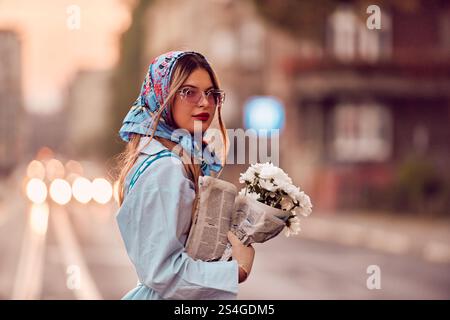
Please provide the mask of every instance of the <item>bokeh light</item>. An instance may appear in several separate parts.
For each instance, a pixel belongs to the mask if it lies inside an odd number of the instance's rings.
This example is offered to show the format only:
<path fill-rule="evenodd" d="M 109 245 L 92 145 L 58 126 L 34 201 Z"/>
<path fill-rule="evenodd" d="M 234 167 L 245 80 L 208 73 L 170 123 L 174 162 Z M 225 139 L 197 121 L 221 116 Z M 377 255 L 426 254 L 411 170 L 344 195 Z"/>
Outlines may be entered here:
<path fill-rule="evenodd" d="M 244 108 L 244 113 L 245 129 L 253 129 L 257 131 L 262 130 L 282 129 L 285 121 L 285 113 L 283 104 L 275 97 L 256 96 L 249 99 Z"/>
<path fill-rule="evenodd" d="M 41 162 L 37 160 L 34 160 L 30 162 L 27 168 L 27 175 L 29 179 L 35 178 L 43 180 L 45 177 L 45 167 L 42 162 Z"/>
<path fill-rule="evenodd" d="M 50 195 L 53 200 L 54 201 L 59 204 L 63 205 L 67 204 L 70 200 L 72 195 L 71 187 L 69 183 L 66 181 L 62 179 L 56 179 L 51 183 L 50 188 Z"/>
<path fill-rule="evenodd" d="M 83 175 L 84 169 L 83 171 L 83 167 L 80 162 L 73 160 L 69 160 L 65 165 L 66 171 L 68 174 L 74 173 L 73 174 L 81 175 L 79 176 Z"/>
<path fill-rule="evenodd" d="M 36 178 L 31 178 L 28 182 L 26 186 L 26 194 L 29 200 L 36 204 L 38 204 L 42 203 L 46 200 L 48 192 L 47 187 L 44 182 L 40 179 Z"/>
<path fill-rule="evenodd" d="M 113 190 L 110 182 L 103 178 L 97 178 L 93 180 L 92 185 L 92 196 L 94 200 L 101 204 L 104 204 L 111 200 L 113 192 Z"/>
<path fill-rule="evenodd" d="M 47 178 L 50 182 L 56 179 L 60 179 L 64 178 L 65 170 L 63 164 L 58 160 L 56 159 L 52 159 L 47 162 L 46 167 L 46 172 Z"/>
<path fill-rule="evenodd" d="M 92 184 L 87 178 L 81 177 L 77 177 L 72 184 L 72 189 L 73 197 L 78 201 L 82 203 L 88 203 L 92 198 Z"/>
<path fill-rule="evenodd" d="M 30 217 L 30 224 L 31 228 L 34 232 L 38 234 L 43 235 L 46 233 L 48 225 L 49 209 L 48 205 L 45 201 L 44 203 L 36 204 L 36 203 L 31 206 Z"/>

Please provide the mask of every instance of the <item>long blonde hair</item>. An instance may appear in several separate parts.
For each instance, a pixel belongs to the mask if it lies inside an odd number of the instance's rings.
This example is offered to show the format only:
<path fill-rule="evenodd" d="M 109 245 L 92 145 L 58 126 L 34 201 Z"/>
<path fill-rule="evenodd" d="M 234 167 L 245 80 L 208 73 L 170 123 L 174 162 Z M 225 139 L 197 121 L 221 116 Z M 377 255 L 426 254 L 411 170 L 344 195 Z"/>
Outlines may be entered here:
<path fill-rule="evenodd" d="M 219 89 L 219 82 L 217 77 L 211 66 L 203 57 L 193 54 L 182 56 L 176 63 L 171 76 L 169 93 L 167 98 L 162 107 L 153 115 L 154 119 L 153 123 L 149 131 L 145 136 L 150 136 L 147 146 L 154 138 L 168 149 L 178 154 L 181 158 L 185 169 L 189 177 L 195 186 L 195 192 L 196 196 L 193 205 L 192 215 L 194 214 L 196 206 L 198 202 L 198 181 L 201 174 L 200 164 L 198 164 L 174 142 L 154 135 L 164 109 L 168 108 L 169 119 L 166 119 L 169 125 L 176 129 L 172 116 L 171 107 L 174 103 L 177 92 L 193 71 L 200 68 L 208 72 L 215 89 Z M 117 156 L 119 173 L 118 178 L 118 193 L 119 205 L 122 205 L 125 196 L 124 187 L 125 178 L 138 159 L 140 152 L 139 146 L 141 139 L 145 135 L 135 134 L 130 134 L 130 139 L 126 146 L 124 151 Z M 222 104 L 218 104 L 216 112 L 218 116 L 219 129 L 221 134 L 222 144 L 221 163 L 225 166 L 226 157 L 228 150 L 228 138 L 226 132 L 226 128 L 221 115 Z"/>

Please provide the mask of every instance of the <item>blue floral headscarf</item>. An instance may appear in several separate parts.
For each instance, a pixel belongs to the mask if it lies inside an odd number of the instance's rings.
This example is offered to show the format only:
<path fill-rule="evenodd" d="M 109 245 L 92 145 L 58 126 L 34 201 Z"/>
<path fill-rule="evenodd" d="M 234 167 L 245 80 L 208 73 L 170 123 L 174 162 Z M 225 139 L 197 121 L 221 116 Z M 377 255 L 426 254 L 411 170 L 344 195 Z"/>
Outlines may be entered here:
<path fill-rule="evenodd" d="M 123 120 L 123 124 L 119 132 L 121 138 L 126 142 L 130 142 L 130 134 L 134 133 L 144 135 L 151 135 L 153 132 L 154 118 L 166 100 L 169 94 L 171 74 L 176 62 L 182 57 L 186 55 L 198 55 L 207 60 L 204 56 L 199 53 L 191 51 L 171 51 L 157 57 L 151 62 L 141 88 L 140 94 Z M 188 154 L 201 161 L 201 170 L 204 175 L 211 175 L 211 171 L 218 172 L 222 169 L 222 165 L 212 151 L 203 152 L 207 145 L 195 140 L 189 132 L 181 133 L 173 134 L 175 129 L 168 124 L 169 114 L 168 108 L 164 108 L 162 114 L 154 134 L 156 136 L 170 140 L 180 145 Z"/>

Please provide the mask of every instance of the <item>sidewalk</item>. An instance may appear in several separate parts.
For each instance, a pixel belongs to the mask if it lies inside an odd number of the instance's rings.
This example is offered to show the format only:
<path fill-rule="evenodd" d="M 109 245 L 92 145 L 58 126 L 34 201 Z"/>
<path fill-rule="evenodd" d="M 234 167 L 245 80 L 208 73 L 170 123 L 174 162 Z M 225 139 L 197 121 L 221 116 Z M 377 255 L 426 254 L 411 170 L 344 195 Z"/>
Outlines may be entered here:
<path fill-rule="evenodd" d="M 450 218 L 440 218 L 428 219 L 419 217 L 407 216 L 394 213 L 374 212 L 362 212 L 338 212 L 334 213 L 320 212 L 314 212 L 310 217 L 303 219 L 302 230 L 299 236 L 308 239 L 336 243 L 351 246 L 358 246 L 393 254 L 399 254 L 414 255 L 431 262 L 440 263 L 450 263 Z"/>

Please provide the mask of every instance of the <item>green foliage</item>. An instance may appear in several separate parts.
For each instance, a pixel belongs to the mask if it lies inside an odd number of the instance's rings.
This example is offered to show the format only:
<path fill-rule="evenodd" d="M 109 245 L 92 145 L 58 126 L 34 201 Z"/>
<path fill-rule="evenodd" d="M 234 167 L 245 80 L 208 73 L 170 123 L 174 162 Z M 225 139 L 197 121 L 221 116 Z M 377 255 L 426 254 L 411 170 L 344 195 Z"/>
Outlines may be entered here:
<path fill-rule="evenodd" d="M 435 166 L 426 158 L 412 157 L 401 164 L 398 171 L 395 183 L 395 207 L 405 209 L 415 212 L 426 212 L 430 214 L 441 212 L 450 209 L 445 204 L 445 199 L 448 198 L 448 187 L 449 183 L 447 177 L 439 173 Z"/>
<path fill-rule="evenodd" d="M 372 210 L 379 210 L 392 211 L 432 216 L 439 214 L 448 214 L 450 211 L 450 180 L 448 176 L 442 174 L 428 158 L 412 156 L 407 159 L 398 165 L 397 170 L 392 182 L 389 186 L 383 188 L 370 186 L 363 187 L 360 192 L 361 202 L 360 208 Z"/>

